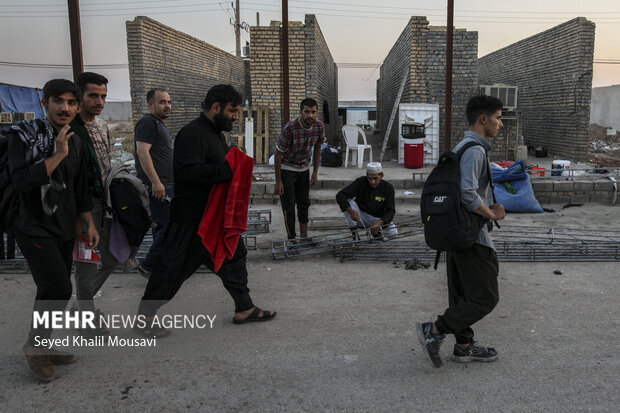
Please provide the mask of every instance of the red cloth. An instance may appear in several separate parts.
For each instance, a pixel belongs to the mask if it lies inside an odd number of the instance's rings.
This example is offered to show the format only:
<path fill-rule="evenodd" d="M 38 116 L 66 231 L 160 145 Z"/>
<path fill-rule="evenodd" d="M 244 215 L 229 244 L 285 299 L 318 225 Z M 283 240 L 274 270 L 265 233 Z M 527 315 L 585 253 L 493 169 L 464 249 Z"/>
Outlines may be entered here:
<path fill-rule="evenodd" d="M 516 162 L 512 161 L 499 161 L 501 162 L 496 162 L 496 164 L 505 169 L 511 166 Z"/>
<path fill-rule="evenodd" d="M 254 159 L 246 155 L 234 146 L 225 157 L 234 175 L 230 181 L 214 185 L 210 193 L 207 205 L 199 226 L 198 233 L 202 240 L 203 244 L 210 253 L 215 266 L 215 272 L 218 271 L 226 258 L 231 259 L 235 252 L 241 234 L 247 230 L 247 219 Z"/>

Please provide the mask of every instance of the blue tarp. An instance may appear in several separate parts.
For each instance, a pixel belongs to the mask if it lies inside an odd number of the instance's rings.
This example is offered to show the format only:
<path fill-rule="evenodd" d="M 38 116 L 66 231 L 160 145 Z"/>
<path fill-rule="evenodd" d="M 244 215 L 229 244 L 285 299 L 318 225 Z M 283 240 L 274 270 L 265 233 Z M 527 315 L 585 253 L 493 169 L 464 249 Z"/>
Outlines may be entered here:
<path fill-rule="evenodd" d="M 523 161 L 519 161 L 504 170 L 493 168 L 492 173 L 495 195 L 497 202 L 503 205 L 506 211 L 511 212 L 535 212 L 540 213 L 544 212 L 536 198 L 531 185 L 529 175 L 526 173 Z M 516 192 L 511 194 L 503 183 L 507 182 Z"/>
<path fill-rule="evenodd" d="M 0 84 L 0 110 L 3 112 L 35 112 L 35 117 L 41 119 L 45 117 L 44 111 L 40 103 L 40 101 L 43 96 L 43 91 L 33 88 L 10 85 L 6 84 Z"/>

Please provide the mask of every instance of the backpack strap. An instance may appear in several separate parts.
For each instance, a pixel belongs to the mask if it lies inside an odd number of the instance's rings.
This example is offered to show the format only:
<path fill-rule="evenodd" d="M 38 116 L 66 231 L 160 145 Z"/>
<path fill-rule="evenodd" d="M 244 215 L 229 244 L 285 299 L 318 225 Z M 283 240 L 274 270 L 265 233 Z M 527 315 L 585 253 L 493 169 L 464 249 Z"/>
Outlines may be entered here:
<path fill-rule="evenodd" d="M 438 270 L 437 269 L 441 254 L 441 251 L 437 251 L 434 263 L 434 270 Z"/>
<path fill-rule="evenodd" d="M 467 149 L 468 149 L 474 146 L 483 146 L 483 145 L 475 141 L 470 141 L 466 143 L 456 152 L 456 156 L 457 155 L 459 161 Z M 485 153 L 486 155 L 486 151 L 485 149 Z"/>
<path fill-rule="evenodd" d="M 469 141 L 462 146 L 457 153 L 457 157 L 460 163 L 461 156 L 462 157 L 466 150 L 474 146 L 482 146 L 485 150 L 485 155 L 487 167 L 487 171 L 489 179 L 489 183 L 492 195 L 493 204 L 497 204 L 496 199 L 494 192 L 492 173 L 489 161 L 488 160 L 488 153 L 486 149 L 483 145 L 475 141 Z M 496 220 L 492 220 L 498 228 L 501 228 L 499 224 Z M 488 228 L 492 229 L 492 226 Z"/>

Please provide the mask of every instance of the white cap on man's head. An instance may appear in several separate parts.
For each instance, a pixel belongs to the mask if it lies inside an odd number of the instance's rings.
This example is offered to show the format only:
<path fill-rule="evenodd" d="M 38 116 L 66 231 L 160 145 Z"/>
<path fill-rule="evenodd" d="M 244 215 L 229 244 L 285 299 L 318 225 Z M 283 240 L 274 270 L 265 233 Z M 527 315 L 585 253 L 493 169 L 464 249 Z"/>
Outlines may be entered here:
<path fill-rule="evenodd" d="M 383 172 L 382 166 L 380 162 L 371 162 L 367 164 L 366 171 L 369 174 L 378 174 Z"/>

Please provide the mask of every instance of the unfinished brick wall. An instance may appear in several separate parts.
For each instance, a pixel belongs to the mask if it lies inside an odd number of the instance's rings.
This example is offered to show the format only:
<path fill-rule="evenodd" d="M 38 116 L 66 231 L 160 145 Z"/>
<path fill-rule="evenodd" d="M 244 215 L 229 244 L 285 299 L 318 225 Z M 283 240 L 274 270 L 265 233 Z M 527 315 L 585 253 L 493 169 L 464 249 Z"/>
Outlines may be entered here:
<path fill-rule="evenodd" d="M 250 68 L 250 76 L 253 95 L 253 106 L 269 106 L 269 124 L 270 148 L 275 148 L 275 143 L 280 133 L 282 125 L 282 80 L 281 75 L 282 71 L 281 50 L 281 23 L 273 20 L 269 26 L 254 26 L 250 28 L 251 45 Z M 302 22 L 289 22 L 289 64 L 290 104 L 289 109 L 291 116 L 295 116 L 299 111 L 299 103 L 305 96 L 305 57 L 303 50 L 305 35 Z"/>
<path fill-rule="evenodd" d="M 341 139 L 337 134 L 338 126 L 337 120 L 338 112 L 338 77 L 337 68 L 324 37 L 314 15 L 305 15 L 306 45 L 305 49 L 306 55 L 306 96 L 315 99 L 319 105 L 319 118 L 325 122 L 325 132 L 330 142 Z M 325 108 L 328 112 L 328 120 L 325 116 Z"/>
<path fill-rule="evenodd" d="M 299 116 L 299 104 L 306 97 L 314 98 L 319 104 L 319 119 L 323 120 L 323 102 L 327 100 L 330 112 L 330 124 L 326 125 L 328 138 L 333 138 L 336 129 L 337 109 L 337 69 L 314 15 L 306 15 L 305 22 L 289 22 L 289 108 L 291 119 Z M 253 94 L 253 104 L 257 106 L 264 105 L 270 107 L 270 146 L 273 150 L 283 124 L 282 113 L 282 99 L 281 22 L 274 21 L 268 26 L 254 26 L 250 28 L 251 47 L 250 68 L 251 89 Z"/>
<path fill-rule="evenodd" d="M 588 140 L 587 136 L 590 113 L 595 25 L 583 17 L 579 17 L 501 49 L 479 59 L 478 66 L 478 79 L 480 84 L 490 84 L 501 83 L 512 86 L 518 86 L 518 110 L 521 114 L 522 134 L 528 146 L 544 146 L 555 156 L 577 160 L 585 160 L 588 149 Z"/>
<path fill-rule="evenodd" d="M 173 103 L 172 115 L 165 122 L 174 136 L 181 127 L 196 117 L 201 112 L 201 103 L 210 87 L 222 83 L 232 84 L 245 98 L 249 98 L 249 88 L 246 89 L 246 71 L 244 59 L 232 55 L 205 42 L 173 29 L 147 17 L 139 16 L 132 21 L 126 22 L 130 84 L 134 125 L 148 110 L 146 94 L 151 88 L 162 87 L 167 88 Z"/>
<path fill-rule="evenodd" d="M 380 76 L 377 88 L 377 115 L 379 128 L 385 133 L 401 82 L 409 67 L 409 73 L 400 103 L 428 103 L 440 105 L 440 151 L 444 149 L 445 132 L 444 128 L 445 116 L 444 105 L 445 101 L 446 39 L 446 28 L 430 26 L 426 17 L 413 16 L 388 54 L 380 68 Z M 468 32 L 464 29 L 456 29 L 454 33 L 452 122 L 452 145 L 460 141 L 467 126 L 465 107 L 468 99 L 476 93 L 478 83 L 477 74 L 477 46 L 478 36 L 477 32 Z M 396 116 L 390 135 L 389 142 L 391 146 L 397 146 L 400 127 Z"/>

